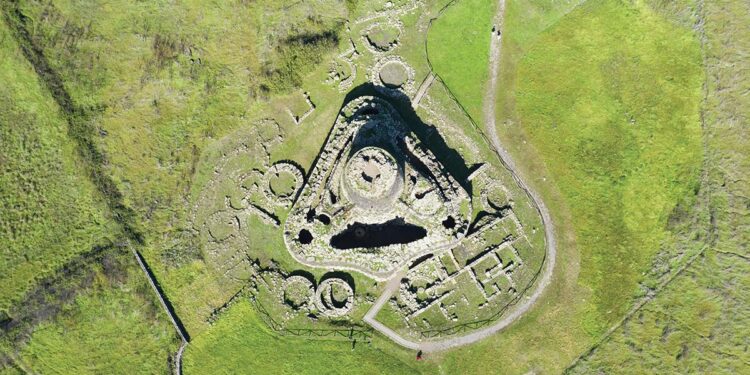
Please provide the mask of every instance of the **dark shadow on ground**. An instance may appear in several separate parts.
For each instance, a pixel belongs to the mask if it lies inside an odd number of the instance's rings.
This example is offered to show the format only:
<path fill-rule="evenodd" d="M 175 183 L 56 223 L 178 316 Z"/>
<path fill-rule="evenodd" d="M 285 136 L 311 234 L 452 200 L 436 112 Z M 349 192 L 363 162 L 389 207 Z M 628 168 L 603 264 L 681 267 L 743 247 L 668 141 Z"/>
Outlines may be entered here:
<path fill-rule="evenodd" d="M 356 287 L 354 278 L 352 277 L 350 273 L 341 271 L 334 271 L 326 273 L 322 276 L 318 285 L 319 285 L 324 281 L 328 279 L 334 278 L 338 278 L 343 280 L 348 283 L 351 287 L 354 294 L 356 295 Z"/>
<path fill-rule="evenodd" d="M 403 119 L 409 130 L 413 132 L 419 141 L 430 149 L 437 159 L 465 190 L 471 194 L 471 184 L 467 179 L 471 170 L 461 155 L 447 144 L 434 126 L 426 123 L 421 119 L 412 106 L 410 98 L 401 91 L 389 89 L 369 83 L 364 83 L 349 91 L 340 107 L 339 112 L 352 100 L 362 96 L 371 96 L 379 98 L 391 104 Z M 307 172 L 311 173 L 318 161 L 320 151 Z M 321 146 L 321 152 L 328 142 L 327 138 Z"/>
<path fill-rule="evenodd" d="M 415 134 L 419 141 L 428 147 L 446 169 L 467 191 L 471 192 L 471 184 L 465 180 L 470 175 L 470 169 L 461 155 L 447 144 L 434 126 L 424 122 L 415 111 L 410 98 L 401 91 L 388 89 L 368 82 L 353 88 L 346 96 L 341 108 L 354 99 L 361 96 L 373 96 L 387 101 L 396 109 L 411 131 Z"/>
<path fill-rule="evenodd" d="M 300 269 L 293 271 L 289 273 L 288 277 L 295 276 L 299 276 L 303 277 L 309 281 L 310 281 L 313 286 L 313 287 L 317 288 L 318 283 L 317 285 L 315 278 L 315 276 L 310 272 L 306 270 Z"/>

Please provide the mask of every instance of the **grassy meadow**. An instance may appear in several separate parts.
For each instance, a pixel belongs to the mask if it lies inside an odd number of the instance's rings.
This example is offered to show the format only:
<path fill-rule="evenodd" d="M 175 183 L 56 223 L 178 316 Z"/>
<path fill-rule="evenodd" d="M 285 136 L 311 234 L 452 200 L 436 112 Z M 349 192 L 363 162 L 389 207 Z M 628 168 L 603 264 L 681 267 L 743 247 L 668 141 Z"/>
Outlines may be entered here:
<path fill-rule="evenodd" d="M 745 311 L 750 298 L 747 291 L 750 284 L 750 263 L 738 257 L 708 250 L 708 255 L 699 258 L 632 318 L 628 321 L 590 355 L 567 372 L 572 374 L 609 373 L 615 372 L 624 374 L 661 373 L 742 373 L 750 357 L 745 349 L 750 325 Z"/>
<path fill-rule="evenodd" d="M 0 23 L 0 98 L 0 231 L 0 285 L 0 319 L 4 328 L 0 331 L 0 373 L 125 373 L 138 366 L 151 374 L 168 372 L 168 356 L 176 347 L 174 329 L 153 299 L 153 294 L 140 271 L 124 279 L 107 275 L 102 264 L 87 263 L 90 252 L 111 251 L 107 246 L 121 238 L 122 234 L 95 185 L 72 137 L 66 117 L 24 56 L 5 20 Z M 86 263 L 84 281 L 70 277 L 70 262 Z M 12 355 L 12 363 L 3 363 L 6 355 Z M 132 256 L 126 252 L 126 259 L 133 264 Z M 6 322 L 16 327 L 6 330 Z"/>
<path fill-rule="evenodd" d="M 448 373 L 503 368 L 506 373 L 558 373 L 580 353 L 586 350 L 608 326 L 622 317 L 662 244 L 672 237 L 666 224 L 675 206 L 697 186 L 702 159 L 699 111 L 702 79 L 700 45 L 691 28 L 675 23 L 645 4 L 612 1 L 590 2 L 578 7 L 578 2 L 539 1 L 507 3 L 498 98 L 498 133 L 529 182 L 539 190 L 553 214 L 558 238 L 558 265 L 553 282 L 541 303 L 502 334 L 457 351 L 436 355 Z M 503 348 L 503 356 L 493 356 L 495 348 Z"/>
<path fill-rule="evenodd" d="M 73 374 L 130 373 L 135 369 L 142 373 L 169 373 L 169 361 L 179 344 L 176 333 L 168 318 L 156 301 L 150 288 L 140 270 L 131 263 L 130 274 L 123 280 L 111 279 L 95 268 L 91 287 L 77 297 L 52 319 L 36 326 L 25 344 L 20 347 L 16 355 L 16 364 L 27 372 Z"/>
<path fill-rule="evenodd" d="M 437 370 L 428 363 L 415 361 L 412 353 L 395 355 L 390 353 L 394 349 L 391 343 L 378 339 L 372 344 L 357 342 L 352 349 L 352 343 L 348 341 L 316 340 L 279 336 L 268 331 L 250 302 L 245 300 L 234 304 L 222 317 L 210 331 L 195 339 L 187 348 L 184 363 L 186 373 L 237 373 L 251 369 L 256 373 L 295 374 L 349 374 L 353 373 L 366 374 L 412 374 L 421 372 L 432 373 Z"/>
<path fill-rule="evenodd" d="M 475 122 L 480 123 L 482 119 L 482 105 L 485 93 L 485 84 L 488 78 L 488 67 L 489 51 L 492 23 L 495 13 L 496 2 L 488 0 L 457 0 L 450 3 L 431 25 L 426 45 L 429 60 L 435 73 L 444 81 L 446 85 Z"/>
<path fill-rule="evenodd" d="M 691 30 L 677 27 L 645 5 L 628 5 L 615 1 L 586 3 L 539 38 L 520 63 L 516 97 L 517 123 L 545 161 L 551 177 L 565 197 L 572 213 L 578 246 L 581 253 L 581 282 L 593 289 L 599 325 L 588 327 L 594 332 L 599 332 L 623 314 L 643 272 L 649 267 L 664 238 L 670 235 L 666 229 L 668 217 L 683 196 L 695 193 L 702 161 L 699 111 L 702 79 L 700 45 Z"/>
<path fill-rule="evenodd" d="M 705 37 L 704 59 L 707 76 L 704 107 L 704 136 L 706 148 L 705 166 L 707 178 L 700 188 L 708 192 L 710 205 L 709 209 L 713 214 L 711 246 L 637 314 L 618 329 L 590 355 L 584 357 L 569 373 L 613 372 L 632 373 L 654 372 L 665 373 L 740 373 L 745 371 L 750 360 L 747 350 L 748 322 L 746 310 L 750 300 L 747 290 L 750 285 L 748 255 L 747 229 L 750 225 L 748 208 L 737 204 L 750 190 L 741 177 L 750 165 L 748 154 L 736 151 L 748 149 L 747 124 L 749 103 L 742 84 L 748 80 L 748 64 L 740 57 L 750 49 L 750 38 L 740 31 L 750 20 L 747 5 L 739 2 L 705 3 L 697 14 L 692 14 L 693 6 L 688 2 L 667 7 L 665 11 L 685 15 L 689 25 L 701 21 L 700 33 Z"/>
<path fill-rule="evenodd" d="M 106 206 L 90 181 L 74 142 L 69 138 L 66 119 L 16 44 L 10 30 L 4 22 L 0 22 L 0 83 L 0 140 L 0 286 L 0 311 L 6 311 L 42 278 L 53 273 L 75 255 L 89 250 L 96 245 L 103 245 L 113 241 L 116 231 Z"/>

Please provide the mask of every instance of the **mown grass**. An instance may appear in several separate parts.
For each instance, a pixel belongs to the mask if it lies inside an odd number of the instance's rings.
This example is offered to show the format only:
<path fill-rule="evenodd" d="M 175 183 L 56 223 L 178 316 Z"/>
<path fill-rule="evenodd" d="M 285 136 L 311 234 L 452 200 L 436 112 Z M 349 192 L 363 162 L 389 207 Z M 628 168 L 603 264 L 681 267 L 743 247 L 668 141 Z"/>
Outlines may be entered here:
<path fill-rule="evenodd" d="M 224 373 L 234 373 L 250 371 L 254 373 L 298 374 L 411 374 L 425 370 L 430 366 L 420 362 L 407 363 L 404 357 L 397 358 L 377 346 L 361 342 L 357 342 L 353 350 L 350 341 L 313 340 L 285 336 L 281 337 L 268 331 L 249 301 L 244 300 L 235 304 L 227 311 L 210 331 L 193 340 L 186 350 L 184 361 L 185 374 Z"/>
<path fill-rule="evenodd" d="M 457 0 L 452 3 L 432 22 L 427 39 L 427 49 L 429 60 L 435 73 L 441 78 L 476 123 L 482 123 L 482 105 L 485 94 L 485 87 L 488 77 L 488 63 L 492 21 L 495 14 L 495 2 L 488 0 Z"/>
<path fill-rule="evenodd" d="M 0 281 L 0 311 L 6 310 L 17 301 L 41 278 L 53 272 L 78 253 L 87 251 L 96 245 L 110 242 L 116 230 L 104 202 L 99 198 L 95 187 L 89 180 L 73 141 L 68 136 L 68 128 L 64 116 L 21 52 L 5 22 L 0 22 L 0 83 L 0 145 Z"/>
<path fill-rule="evenodd" d="M 532 143 L 538 150 L 571 209 L 579 248 L 582 255 L 580 281 L 593 289 L 598 316 L 589 329 L 597 333 L 624 312 L 638 282 L 664 239 L 670 235 L 666 229 L 667 219 L 682 196 L 692 194 L 697 186 L 702 155 L 699 110 L 702 78 L 700 48 L 694 34 L 687 28 L 677 28 L 645 5 L 626 5 L 615 0 L 585 4 L 542 36 L 519 65 L 517 101 L 518 120 Z"/>
<path fill-rule="evenodd" d="M 499 172 L 492 178 L 499 178 L 503 185 L 521 202 L 527 199 L 525 194 L 507 172 L 485 138 L 486 133 L 481 123 L 481 109 L 487 75 L 491 23 L 495 10 L 495 3 L 491 1 L 458 1 L 440 0 L 430 5 L 436 18 L 427 35 L 423 35 L 427 43 L 427 50 L 420 53 L 406 53 L 410 58 L 410 63 L 429 58 L 433 65 L 433 71 L 443 79 L 443 84 L 434 82 L 427 93 L 446 121 L 444 128 L 437 119 L 431 119 L 429 113 L 418 110 L 419 115 L 428 122 L 432 121 L 449 148 L 457 150 L 462 158 L 461 162 L 468 166 L 484 163 L 491 163 Z M 529 204 L 524 203 L 514 206 L 514 212 L 527 227 L 526 234 L 531 243 L 541 248 L 544 234 L 540 231 L 541 221 L 537 211 Z M 467 85 L 463 89 L 471 92 L 473 99 L 460 95 L 454 88 L 457 82 Z M 472 38 L 457 39 L 455 33 L 450 31 L 451 26 L 465 37 L 470 34 Z M 473 14 L 462 22 L 455 12 Z M 415 46 L 421 47 L 421 39 L 411 43 L 411 50 L 416 50 Z M 467 101 L 473 101 L 474 109 L 467 113 L 463 111 L 468 109 Z M 434 62 L 435 54 L 441 58 L 439 66 Z M 449 54 L 460 54 L 465 60 L 449 56 Z M 443 22 L 447 22 L 452 25 L 438 26 Z M 447 6 L 442 14 L 437 12 Z M 469 147 L 469 143 L 477 146 L 475 148 Z M 454 76 L 465 73 L 464 77 Z M 447 74 L 454 79 L 445 78 Z M 473 209 L 478 210 L 478 204 Z M 466 64 L 474 65 L 469 68 Z M 474 194 L 480 193 L 475 189 Z"/>
<path fill-rule="evenodd" d="M 63 306 L 62 311 L 50 320 L 36 326 L 27 341 L 16 349 L 16 364 L 27 371 L 35 373 L 96 374 L 107 373 L 131 373 L 135 370 L 140 373 L 168 373 L 170 355 L 175 351 L 178 344 L 176 333 L 162 309 L 158 306 L 144 277 L 131 259 L 129 275 L 123 280 L 118 280 L 104 274 L 99 266 L 93 265 L 93 284 L 76 297 L 72 302 Z"/>

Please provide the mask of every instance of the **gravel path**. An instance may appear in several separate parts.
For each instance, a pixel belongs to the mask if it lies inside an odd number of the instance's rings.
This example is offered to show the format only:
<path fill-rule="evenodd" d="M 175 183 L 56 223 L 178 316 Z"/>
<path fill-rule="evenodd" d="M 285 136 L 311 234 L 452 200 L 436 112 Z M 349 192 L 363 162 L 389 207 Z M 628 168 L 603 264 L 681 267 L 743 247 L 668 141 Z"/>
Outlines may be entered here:
<path fill-rule="evenodd" d="M 394 293 L 398 291 L 401 279 L 405 276 L 406 272 L 402 268 L 402 270 L 393 275 L 391 279 L 388 280 L 385 290 L 366 314 L 363 319 L 367 323 L 371 325 L 376 330 L 385 335 L 398 344 L 409 349 L 418 350 L 420 349 L 420 344 L 406 339 L 399 335 L 394 331 L 376 320 L 375 317 L 377 314 Z"/>
<path fill-rule="evenodd" d="M 436 77 L 434 73 L 430 72 L 427 78 L 423 82 L 420 86 L 417 92 L 412 101 L 412 106 L 414 109 L 418 108 L 420 102 L 422 98 L 430 87 L 434 81 Z"/>
<path fill-rule="evenodd" d="M 497 88 L 497 80 L 501 55 L 502 27 L 505 5 L 505 0 L 498 0 L 495 31 L 491 39 L 489 63 L 490 73 L 483 108 L 483 119 L 492 147 L 518 184 L 531 199 L 535 207 L 541 215 L 545 231 L 546 249 L 545 266 L 539 282 L 533 293 L 521 301 L 518 306 L 502 319 L 487 327 L 463 336 L 451 338 L 439 341 L 415 342 L 404 338 L 389 328 L 376 321 L 375 317 L 385 303 L 398 289 L 403 272 L 396 275 L 388 282 L 386 289 L 363 319 L 374 328 L 400 345 L 410 349 L 432 352 L 440 351 L 469 344 L 488 337 L 500 331 L 518 319 L 532 307 L 539 299 L 551 281 L 556 259 L 556 245 L 554 227 L 548 210 L 538 194 L 527 185 L 518 175 L 515 164 L 507 151 L 501 144 L 496 132 L 495 115 L 495 103 Z"/>

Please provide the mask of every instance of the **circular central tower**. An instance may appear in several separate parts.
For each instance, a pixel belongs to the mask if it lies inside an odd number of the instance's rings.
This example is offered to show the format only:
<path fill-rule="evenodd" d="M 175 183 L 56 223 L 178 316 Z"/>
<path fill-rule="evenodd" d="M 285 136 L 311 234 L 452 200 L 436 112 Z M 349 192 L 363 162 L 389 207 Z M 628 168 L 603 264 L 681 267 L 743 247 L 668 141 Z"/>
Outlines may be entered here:
<path fill-rule="evenodd" d="M 377 147 L 365 147 L 355 153 L 347 162 L 344 173 L 345 178 L 342 179 L 343 189 L 351 202 L 364 209 L 382 211 L 389 209 L 401 193 L 404 181 L 403 171 L 393 156 L 383 148 Z"/>

